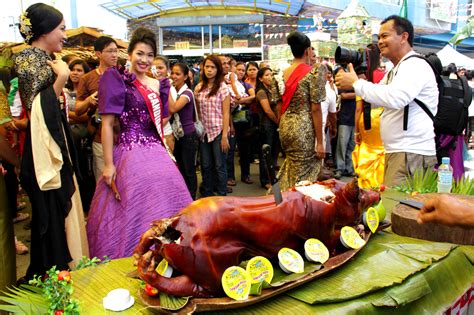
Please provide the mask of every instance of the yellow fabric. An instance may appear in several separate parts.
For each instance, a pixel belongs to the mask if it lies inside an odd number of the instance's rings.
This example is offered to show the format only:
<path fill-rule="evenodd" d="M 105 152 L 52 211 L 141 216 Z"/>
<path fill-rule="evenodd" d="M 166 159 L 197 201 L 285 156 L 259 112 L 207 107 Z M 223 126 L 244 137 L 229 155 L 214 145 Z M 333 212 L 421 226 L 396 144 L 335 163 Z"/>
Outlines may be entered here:
<path fill-rule="evenodd" d="M 65 220 L 65 227 L 68 247 L 72 260 L 69 264 L 70 269 L 74 269 L 82 258 L 84 256 L 89 257 L 89 252 L 86 228 L 86 224 L 78 185 L 76 177 L 74 174 L 74 182 L 76 189 L 71 199 L 72 205 L 71 209 Z"/>
<path fill-rule="evenodd" d="M 376 108 L 371 110 L 371 130 L 364 130 L 364 125 L 363 114 L 358 122 L 361 141 L 360 145 L 356 145 L 352 154 L 352 158 L 355 172 L 359 175 L 359 187 L 366 188 L 378 187 L 383 183 L 384 167 L 384 149 L 380 134 L 380 116 L 383 112 L 383 108 Z"/>
<path fill-rule="evenodd" d="M 52 137 L 45 123 L 40 100 L 40 94 L 38 94 L 33 101 L 30 120 L 32 145 L 34 164 L 38 185 L 43 191 L 61 188 L 61 182 L 60 171 L 63 164 L 63 160 L 60 148 Z M 86 227 L 80 195 L 79 188 L 75 175 L 74 176 L 74 182 L 76 189 L 71 199 L 72 205 L 68 215 L 65 220 L 65 227 L 68 247 L 72 260 L 69 265 L 73 269 L 83 256 L 89 257 Z"/>
<path fill-rule="evenodd" d="M 41 104 L 40 94 L 37 94 L 33 101 L 30 120 L 31 136 L 33 158 L 36 177 L 39 188 L 43 191 L 61 188 L 61 182 L 60 171 L 63 164 L 63 160 L 60 148 L 51 135 L 46 125 L 43 114 Z"/>

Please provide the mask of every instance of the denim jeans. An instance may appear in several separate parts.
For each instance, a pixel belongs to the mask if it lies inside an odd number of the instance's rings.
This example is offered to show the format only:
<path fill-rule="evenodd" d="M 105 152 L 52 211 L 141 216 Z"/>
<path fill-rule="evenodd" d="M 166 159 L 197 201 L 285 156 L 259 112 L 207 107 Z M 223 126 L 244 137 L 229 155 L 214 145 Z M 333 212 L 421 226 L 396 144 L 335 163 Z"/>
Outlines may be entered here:
<path fill-rule="evenodd" d="M 226 155 L 221 149 L 221 145 L 222 133 L 209 143 L 206 138 L 204 142 L 202 142 L 200 147 L 201 159 L 202 189 L 202 197 L 213 196 L 213 174 L 215 174 L 216 182 L 217 194 L 221 196 L 225 196 L 227 192 L 227 178 Z"/>
<path fill-rule="evenodd" d="M 196 197 L 197 186 L 196 163 L 196 157 L 198 145 L 198 138 L 196 132 L 191 133 L 193 134 L 185 135 L 179 139 L 175 141 L 174 154 L 179 169 L 184 179 L 191 196 L 195 201 Z"/>
<path fill-rule="evenodd" d="M 354 171 L 352 160 L 352 153 L 354 149 L 355 145 L 354 136 L 354 126 L 340 125 L 338 127 L 338 135 L 336 151 L 336 169 L 341 172 L 344 173 L 344 172 L 351 173 Z"/>
<path fill-rule="evenodd" d="M 260 137 L 261 145 L 267 144 L 271 146 L 271 155 L 274 168 L 277 163 L 277 158 L 279 143 L 279 135 L 277 129 L 278 128 L 276 124 L 271 123 L 267 124 L 261 124 L 259 128 L 260 132 Z M 260 149 L 260 155 L 259 153 L 260 159 L 259 167 L 260 175 L 260 182 L 262 186 L 271 183 L 267 173 L 266 164 L 264 160 L 261 148 Z"/>

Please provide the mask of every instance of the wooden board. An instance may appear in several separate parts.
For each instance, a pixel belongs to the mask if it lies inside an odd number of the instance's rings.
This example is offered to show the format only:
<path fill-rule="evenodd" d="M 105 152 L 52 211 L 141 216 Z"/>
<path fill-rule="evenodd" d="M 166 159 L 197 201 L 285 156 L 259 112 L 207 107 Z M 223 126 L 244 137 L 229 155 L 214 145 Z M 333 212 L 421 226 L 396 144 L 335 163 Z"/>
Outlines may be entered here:
<path fill-rule="evenodd" d="M 300 278 L 279 287 L 266 289 L 262 290 L 261 296 L 250 296 L 247 300 L 241 301 L 234 300 L 227 297 L 217 298 L 191 298 L 185 307 L 181 309 L 176 313 L 181 314 L 187 314 L 195 312 L 199 312 L 225 310 L 239 308 L 257 303 L 275 296 L 313 280 L 341 266 L 347 262 L 359 252 L 363 247 L 357 250 L 349 250 L 341 254 L 332 257 L 324 264 L 322 268 L 314 272 L 305 275 Z M 165 313 L 166 311 L 160 305 L 159 299 L 147 295 L 140 289 L 139 297 L 145 305 Z M 363 238 L 367 243 L 371 234 L 370 232 L 363 232 Z M 389 225 L 380 226 L 379 230 L 385 228 Z"/>
<path fill-rule="evenodd" d="M 398 204 L 393 208 L 391 217 L 392 227 L 392 231 L 400 235 L 437 242 L 446 242 L 465 245 L 474 245 L 474 229 L 468 229 L 457 227 L 449 227 L 444 225 L 433 223 L 427 223 L 421 225 L 417 223 L 417 214 L 419 210 L 413 208 L 402 204 Z M 451 194 L 454 197 L 463 203 L 467 203 L 474 207 L 474 197 L 470 196 Z M 429 194 L 421 194 L 408 198 L 423 202 L 437 194 L 431 193 Z"/>

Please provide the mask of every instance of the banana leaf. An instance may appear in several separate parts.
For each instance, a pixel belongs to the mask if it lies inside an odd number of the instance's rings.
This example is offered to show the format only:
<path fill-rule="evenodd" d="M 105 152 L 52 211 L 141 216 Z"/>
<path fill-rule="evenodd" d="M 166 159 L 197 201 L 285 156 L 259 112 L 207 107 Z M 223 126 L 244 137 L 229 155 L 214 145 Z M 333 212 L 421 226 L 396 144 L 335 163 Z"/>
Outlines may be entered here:
<path fill-rule="evenodd" d="M 2 296 L 0 296 L 0 301 L 5 302 L 10 304 L 7 305 L 0 305 L 0 310 L 6 311 L 15 314 L 47 314 L 48 310 L 48 302 L 47 298 L 42 295 L 41 289 L 31 286 L 23 285 L 19 288 L 15 287 L 8 288 L 9 292 L 8 291 L 2 292 Z"/>
<path fill-rule="evenodd" d="M 468 289 L 474 281 L 474 269 L 472 264 L 467 258 L 463 250 L 464 246 L 459 246 L 452 251 L 443 259 L 434 263 L 428 268 L 408 278 L 401 284 L 382 289 L 362 296 L 358 298 L 340 302 L 310 305 L 288 296 L 279 296 L 250 307 L 247 307 L 229 312 L 224 314 L 329 314 L 436 314 L 442 313 L 460 296 Z M 214 312 L 211 314 L 223 314 L 223 312 Z"/>
<path fill-rule="evenodd" d="M 384 301 L 385 297 L 389 298 L 395 303 L 380 303 L 380 300 L 371 303 L 375 306 L 388 306 L 397 307 L 402 306 L 417 300 L 422 297 L 432 292 L 430 287 L 423 275 L 420 273 L 408 278 L 402 285 L 393 286 L 385 290 Z"/>
<path fill-rule="evenodd" d="M 357 257 L 334 273 L 329 274 L 317 280 L 304 285 L 287 293 L 290 296 L 309 304 L 330 303 L 352 299 L 384 287 L 388 287 L 402 282 L 409 276 L 430 266 L 433 262 L 445 257 L 456 246 L 446 243 L 437 243 L 399 236 L 392 233 L 383 232 L 371 238 L 371 246 L 366 246 Z"/>
<path fill-rule="evenodd" d="M 135 297 L 135 304 L 130 308 L 122 312 L 113 312 L 117 314 L 138 314 L 141 310 L 147 308 L 137 297 L 140 291 L 141 280 L 131 278 L 126 276 L 130 271 L 134 269 L 132 257 L 121 259 L 113 260 L 106 264 L 87 268 L 71 272 L 74 283 L 74 291 L 71 297 L 79 301 L 81 313 L 94 314 L 103 314 L 105 311 L 103 305 L 103 299 L 111 290 L 119 288 L 124 288 L 128 289 L 133 297 Z"/>
<path fill-rule="evenodd" d="M 467 258 L 468 258 L 470 262 L 474 264 L 474 246 L 462 246 L 462 250 L 465 254 Z"/>
<path fill-rule="evenodd" d="M 282 271 L 278 264 L 273 263 L 274 269 L 274 275 L 270 285 L 273 287 L 278 287 L 290 282 L 294 281 L 304 276 L 321 269 L 322 265 L 318 263 L 311 263 L 306 260 L 304 263 L 304 272 L 299 274 L 293 273 L 288 274 Z"/>
<path fill-rule="evenodd" d="M 164 309 L 172 311 L 178 310 L 182 308 L 188 303 L 189 299 L 189 297 L 177 297 L 171 296 L 162 292 L 160 292 L 159 297 L 160 300 L 160 304 Z"/>

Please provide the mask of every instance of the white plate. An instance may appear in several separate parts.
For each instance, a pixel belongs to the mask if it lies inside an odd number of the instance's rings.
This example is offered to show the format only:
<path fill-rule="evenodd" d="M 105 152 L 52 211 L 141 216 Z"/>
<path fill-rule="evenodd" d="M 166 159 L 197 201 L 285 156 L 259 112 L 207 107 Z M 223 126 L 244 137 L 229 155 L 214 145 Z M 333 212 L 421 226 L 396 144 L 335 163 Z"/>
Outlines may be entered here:
<path fill-rule="evenodd" d="M 121 311 L 125 310 L 129 308 L 133 305 L 135 301 L 133 296 L 130 296 L 130 298 L 129 303 L 128 303 L 124 305 L 117 305 L 111 301 L 109 302 L 105 297 L 103 300 L 103 304 L 104 308 L 110 310 L 118 312 Z"/>

